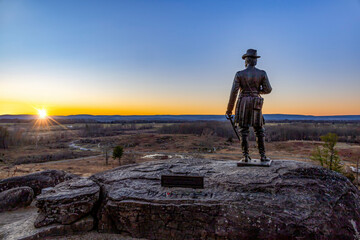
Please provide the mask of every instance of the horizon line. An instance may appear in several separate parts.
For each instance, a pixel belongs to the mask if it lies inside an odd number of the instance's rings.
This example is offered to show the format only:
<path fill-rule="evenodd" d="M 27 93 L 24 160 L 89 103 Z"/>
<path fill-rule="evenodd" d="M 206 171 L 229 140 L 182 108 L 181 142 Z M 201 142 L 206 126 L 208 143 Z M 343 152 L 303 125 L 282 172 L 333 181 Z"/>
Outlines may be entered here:
<path fill-rule="evenodd" d="M 97 116 L 225 116 L 225 114 L 134 114 L 129 115 L 127 114 L 95 114 L 79 113 L 79 114 L 59 115 L 51 115 L 49 116 L 56 117 L 61 117 L 76 116 L 80 115 Z M 276 113 L 263 113 L 263 115 L 280 115 L 301 116 L 305 116 L 322 117 L 326 117 L 347 116 L 360 116 L 360 114 L 348 114 L 328 115 L 321 115 L 301 114 L 296 114 Z M 1 114 L 0 116 L 36 116 L 39 114 Z"/>

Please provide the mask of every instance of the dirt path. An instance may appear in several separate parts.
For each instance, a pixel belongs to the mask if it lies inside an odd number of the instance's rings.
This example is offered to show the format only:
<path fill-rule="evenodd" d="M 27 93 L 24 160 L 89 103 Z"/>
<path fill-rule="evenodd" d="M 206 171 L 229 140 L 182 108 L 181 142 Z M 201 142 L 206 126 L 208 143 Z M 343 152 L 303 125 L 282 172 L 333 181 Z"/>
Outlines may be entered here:
<path fill-rule="evenodd" d="M 60 160 L 56 161 L 52 161 L 37 163 L 37 165 L 43 165 L 57 163 L 63 163 L 75 161 L 82 160 L 97 158 L 103 156 L 101 155 L 96 155 L 94 156 L 84 157 L 69 159 Z"/>

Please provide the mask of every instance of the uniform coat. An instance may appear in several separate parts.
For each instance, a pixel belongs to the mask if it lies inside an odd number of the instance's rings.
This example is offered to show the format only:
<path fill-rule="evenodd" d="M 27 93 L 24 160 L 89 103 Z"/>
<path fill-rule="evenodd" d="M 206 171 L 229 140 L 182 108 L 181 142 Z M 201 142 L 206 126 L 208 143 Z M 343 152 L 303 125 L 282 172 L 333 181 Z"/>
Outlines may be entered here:
<path fill-rule="evenodd" d="M 240 127 L 249 127 L 251 126 L 257 128 L 261 127 L 265 124 L 264 119 L 262 113 L 262 109 L 258 110 L 254 110 L 254 99 L 261 94 L 267 94 L 271 92 L 272 88 L 268 79 L 266 72 L 257 68 L 253 66 L 249 66 L 244 70 L 240 71 L 236 73 L 231 91 L 227 110 L 230 111 L 229 112 L 233 110 L 236 99 L 237 101 L 235 111 L 235 116 L 234 123 Z"/>

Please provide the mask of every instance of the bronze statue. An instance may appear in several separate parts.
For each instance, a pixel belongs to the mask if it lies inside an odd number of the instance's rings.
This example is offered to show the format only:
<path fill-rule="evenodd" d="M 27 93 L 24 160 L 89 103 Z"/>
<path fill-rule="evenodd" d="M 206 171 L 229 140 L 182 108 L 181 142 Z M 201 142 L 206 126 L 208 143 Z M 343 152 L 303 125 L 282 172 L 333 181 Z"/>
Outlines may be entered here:
<path fill-rule="evenodd" d="M 251 159 L 249 155 L 249 147 L 248 143 L 249 127 L 252 126 L 255 132 L 257 140 L 257 143 L 262 162 L 270 161 L 271 160 L 265 156 L 265 134 L 263 126 L 265 123 L 262 113 L 263 98 L 261 98 L 260 94 L 268 94 L 273 90 L 269 82 L 266 72 L 255 67 L 257 63 L 257 58 L 261 58 L 257 54 L 257 50 L 252 49 L 248 49 L 246 53 L 242 57 L 245 61 L 245 65 L 246 69 L 237 72 L 234 79 L 230 95 L 230 97 L 226 113 L 229 118 L 232 118 L 232 112 L 236 98 L 238 97 L 235 109 L 235 115 L 234 124 L 240 128 L 241 140 L 241 144 L 243 155 L 242 162 L 247 162 Z"/>

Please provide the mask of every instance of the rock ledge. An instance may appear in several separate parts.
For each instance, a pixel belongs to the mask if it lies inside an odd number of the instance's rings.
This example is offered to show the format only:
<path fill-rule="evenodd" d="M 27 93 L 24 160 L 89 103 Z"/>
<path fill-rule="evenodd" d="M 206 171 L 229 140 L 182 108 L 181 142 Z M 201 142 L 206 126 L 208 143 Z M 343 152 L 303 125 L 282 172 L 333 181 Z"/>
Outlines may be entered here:
<path fill-rule="evenodd" d="M 305 163 L 292 161 L 275 161 L 270 168 L 237 167 L 235 161 L 221 161 L 198 159 L 173 159 L 168 161 L 150 162 L 125 166 L 95 175 L 90 177 L 101 186 L 101 205 L 98 211 L 98 230 L 104 232 L 128 232 L 132 237 L 152 239 L 293 239 L 354 239 L 356 231 L 360 232 L 360 193 L 348 179 L 337 173 Z M 205 189 L 165 188 L 160 186 L 160 177 L 164 174 L 201 175 L 205 177 Z"/>
<path fill-rule="evenodd" d="M 36 203 L 36 207 L 38 207 L 40 212 L 35 222 L 35 227 L 40 227 L 48 225 L 52 223 L 69 224 L 73 223 L 90 213 L 99 198 L 100 187 L 96 183 L 89 179 L 85 178 L 75 178 L 59 184 L 51 189 L 46 189 L 43 194 L 37 196 Z"/>

